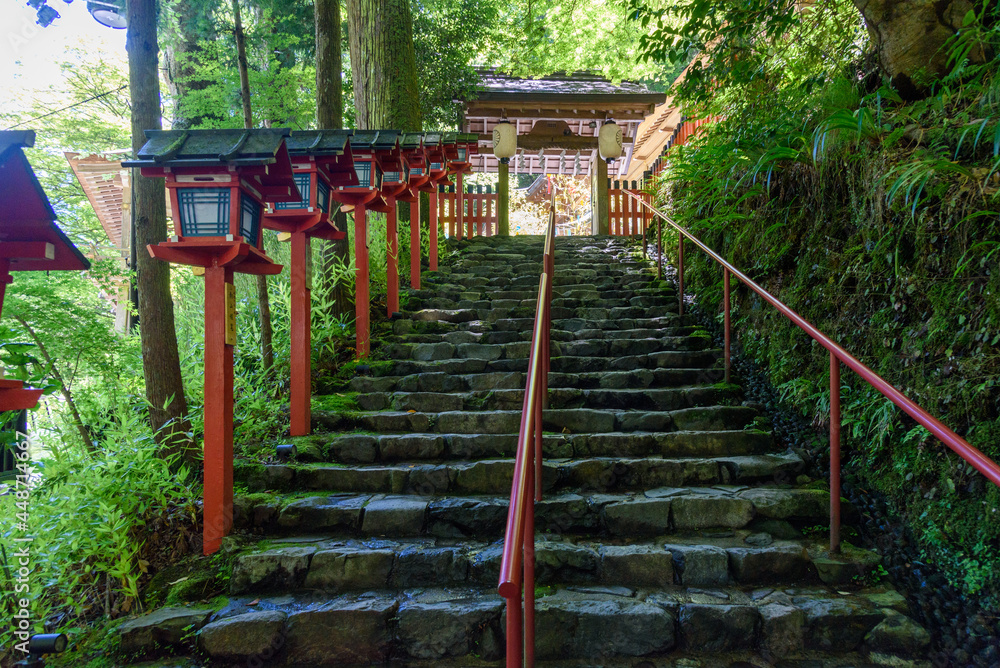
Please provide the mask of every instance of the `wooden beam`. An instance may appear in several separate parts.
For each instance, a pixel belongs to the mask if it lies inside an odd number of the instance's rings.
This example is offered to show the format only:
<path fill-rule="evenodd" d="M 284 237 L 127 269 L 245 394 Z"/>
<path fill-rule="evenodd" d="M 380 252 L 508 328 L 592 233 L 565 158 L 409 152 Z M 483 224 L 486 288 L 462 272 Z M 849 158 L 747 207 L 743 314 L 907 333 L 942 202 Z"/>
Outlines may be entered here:
<path fill-rule="evenodd" d="M 618 120 L 636 120 L 641 121 L 653 112 L 653 106 L 617 105 L 611 105 L 595 109 L 574 109 L 570 107 L 551 106 L 524 108 L 519 109 L 508 106 L 481 106 L 473 104 L 466 109 L 466 119 L 494 118 L 498 120 L 506 113 L 507 119 L 562 120 L 580 119 L 589 120 L 602 120 L 609 116 Z"/>
<path fill-rule="evenodd" d="M 567 135 L 551 136 L 526 134 L 517 136 L 517 148 L 534 151 L 548 149 L 584 151 L 596 150 L 598 146 L 598 138 L 574 135 Z M 480 154 L 492 154 L 492 135 L 479 135 L 480 146 L 479 150 Z M 632 143 L 632 138 L 623 138 L 623 143 Z"/>

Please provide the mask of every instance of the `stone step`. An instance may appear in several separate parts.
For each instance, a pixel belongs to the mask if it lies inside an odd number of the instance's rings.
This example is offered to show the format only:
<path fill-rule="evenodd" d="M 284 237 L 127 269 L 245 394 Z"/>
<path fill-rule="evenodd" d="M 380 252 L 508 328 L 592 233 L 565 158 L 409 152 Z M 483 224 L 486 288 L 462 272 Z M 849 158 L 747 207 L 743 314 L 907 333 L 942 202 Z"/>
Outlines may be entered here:
<path fill-rule="evenodd" d="M 788 489 L 761 487 L 718 486 L 714 487 L 664 487 L 633 494 L 553 494 L 536 504 L 536 528 L 539 533 L 579 533 L 628 537 L 667 535 L 675 531 L 746 528 L 756 521 L 781 520 L 807 525 L 827 524 L 829 511 L 829 491 L 802 488 Z M 239 497 L 233 525 L 272 534 L 323 534 L 335 536 L 474 538 L 492 540 L 501 535 L 506 521 L 508 501 L 507 496 L 447 496 L 326 494 L 282 500 L 277 498 Z"/>
<path fill-rule="evenodd" d="M 711 340 L 708 336 L 666 336 L 657 338 L 593 339 L 566 341 L 552 341 L 550 347 L 551 357 L 609 357 L 614 358 L 666 351 L 698 351 L 710 348 Z M 451 343 L 444 341 L 433 343 L 392 343 L 384 346 L 384 354 L 394 360 L 412 359 L 422 361 L 449 359 L 482 359 L 491 361 L 501 359 L 527 359 L 531 350 L 531 341 L 523 340 L 518 342 L 497 344 L 483 343 Z"/>
<path fill-rule="evenodd" d="M 697 351 L 661 351 L 640 355 L 612 357 L 563 356 L 550 358 L 550 371 L 557 373 L 574 373 L 583 374 L 601 372 L 628 371 L 665 368 L 670 369 L 713 368 L 722 357 L 722 352 L 716 348 Z M 489 360 L 470 358 L 451 358 L 440 360 L 391 360 L 383 366 L 370 368 L 373 375 L 386 376 L 405 376 L 413 374 L 432 373 L 465 374 L 503 372 L 527 372 L 528 358 L 518 358 Z"/>
<path fill-rule="evenodd" d="M 703 385 L 701 386 L 648 389 L 591 389 L 553 388 L 548 391 L 548 406 L 553 409 L 576 408 L 594 408 L 649 411 L 668 411 L 729 401 L 734 398 L 734 391 L 725 386 Z M 497 389 L 466 393 L 420 392 L 379 392 L 360 394 L 355 397 L 358 406 L 367 411 L 415 411 L 420 412 L 521 410 L 524 397 L 524 389 Z M 723 422 L 711 429 L 742 428 L 755 417 L 755 411 L 741 407 L 720 407 L 719 416 L 725 415 L 733 420 Z"/>
<path fill-rule="evenodd" d="M 523 389 L 526 383 L 526 374 L 521 372 L 501 372 L 454 375 L 438 372 L 433 372 L 403 376 L 359 376 L 351 379 L 349 387 L 352 392 L 366 393 L 375 392 L 474 392 L 511 389 Z M 590 389 L 621 389 L 666 388 L 697 384 L 701 382 L 718 383 L 724 379 L 723 369 L 708 369 L 660 368 L 629 371 L 596 372 L 572 374 L 553 372 L 548 375 L 548 385 L 551 390 L 567 388 Z"/>
<path fill-rule="evenodd" d="M 306 461 L 333 461 L 343 463 L 363 463 L 460 459 L 473 460 L 512 457 L 516 449 L 517 434 L 401 433 L 397 434 L 329 433 L 291 439 L 298 447 L 302 459 Z M 567 458 L 596 457 L 720 457 L 736 458 L 766 454 L 774 449 L 770 434 L 759 431 L 680 431 L 676 432 L 643 432 L 591 434 L 543 434 L 543 452 L 545 457 Z"/>
<path fill-rule="evenodd" d="M 882 562 L 878 554 L 856 548 L 831 558 L 826 543 L 807 539 L 776 539 L 769 533 L 740 530 L 723 539 L 693 535 L 671 542 L 643 542 L 624 544 L 603 544 L 583 538 L 538 539 L 535 543 L 535 580 L 537 585 L 595 584 L 618 587 L 717 587 L 777 584 L 822 584 L 853 590 Z M 236 558 L 230 583 L 231 595 L 319 589 L 334 594 L 363 590 L 403 589 L 416 587 L 495 586 L 499 578 L 503 544 L 468 541 L 455 545 L 452 541 L 430 538 L 403 540 L 328 540 L 308 538 L 263 541 L 249 546 Z"/>
<path fill-rule="evenodd" d="M 413 344 L 446 342 L 455 345 L 469 343 L 492 344 L 503 344 L 530 341 L 533 335 L 532 330 L 512 331 L 471 331 L 460 327 L 452 330 L 388 335 L 383 338 L 383 342 L 392 344 L 399 343 Z M 608 330 L 594 329 L 575 331 L 552 329 L 549 338 L 554 342 L 568 342 L 592 340 L 634 340 L 676 337 L 704 336 L 699 328 L 691 326 L 676 326 L 656 329 Z"/>
<path fill-rule="evenodd" d="M 674 586 L 646 590 L 583 584 L 542 589 L 536 601 L 536 653 L 541 660 L 585 660 L 587 665 L 632 666 L 639 657 L 684 656 L 691 652 L 709 661 L 717 654 L 722 665 L 732 665 L 723 657 L 759 650 L 776 660 L 792 656 L 793 665 L 827 666 L 824 661 L 802 664 L 793 658 L 818 651 L 848 662 L 828 665 L 863 665 L 859 660 L 883 657 L 884 665 L 909 665 L 892 658 L 903 649 L 923 651 L 929 644 L 929 634 L 905 614 L 898 595 L 876 588 L 845 593 L 821 587 L 699 589 Z M 279 653 L 281 664 L 303 666 L 376 665 L 497 665 L 504 655 L 505 603 L 492 586 L 420 588 L 337 594 L 329 590 L 264 598 L 251 594 L 231 597 L 223 609 L 172 608 L 134 619 L 118 628 L 120 655 L 146 654 L 164 639 L 176 637 L 175 649 L 207 656 L 210 661 L 259 665 Z M 188 633 L 170 633 L 183 617 Z"/>
<path fill-rule="evenodd" d="M 424 496 L 505 494 L 512 488 L 514 459 L 490 459 L 441 463 L 409 463 L 404 456 L 414 443 L 425 445 L 433 443 L 443 448 L 442 438 L 437 440 L 403 437 L 404 448 L 385 452 L 385 463 L 378 465 L 361 465 L 293 463 L 237 466 L 234 472 L 234 482 L 246 486 L 250 492 L 275 491 L 381 494 L 415 494 Z M 803 471 L 805 465 L 796 454 L 691 459 L 687 458 L 605 458 L 549 459 L 543 461 L 542 488 L 545 492 L 622 492 L 664 487 L 772 483 L 779 481 L 787 484 Z M 417 455 L 432 455 L 431 451 L 423 450 Z M 431 457 L 413 457 L 419 462 Z"/>
<path fill-rule="evenodd" d="M 709 388 L 684 390 L 677 410 L 652 412 L 582 408 L 558 408 L 546 409 L 543 414 L 543 429 L 547 431 L 596 434 L 611 432 L 695 430 L 730 430 L 729 421 L 734 420 L 743 424 L 756 413 L 751 408 L 739 406 L 720 407 L 710 405 L 725 391 Z M 329 411 L 313 411 L 313 425 L 330 431 L 334 430 L 357 429 L 379 433 L 433 432 L 467 434 L 515 434 L 519 432 L 522 413 L 517 410 L 421 412 L 410 410 L 404 411 L 359 412 L 346 414 Z"/>
<path fill-rule="evenodd" d="M 452 293 L 444 293 L 429 297 L 410 297 L 406 304 L 408 311 L 416 311 L 424 309 L 510 309 L 525 308 L 534 311 L 537 303 L 537 294 L 512 298 L 503 298 L 495 294 L 462 292 L 458 294 Z M 576 309 L 614 309 L 624 306 L 643 308 L 675 307 L 677 302 L 675 295 L 636 295 L 625 298 L 615 295 L 595 294 L 587 297 L 572 297 L 554 296 L 551 302 L 552 312 L 563 312 Z"/>
<path fill-rule="evenodd" d="M 413 311 L 405 309 L 402 313 L 403 317 L 419 321 L 440 321 L 458 323 L 479 320 L 491 322 L 501 319 L 519 318 L 524 319 L 533 319 L 535 311 L 534 306 L 513 306 L 506 308 L 495 307 L 488 301 L 470 302 L 469 304 L 447 305 L 440 308 L 429 308 Z M 555 320 L 579 318 L 580 319 L 615 320 L 632 319 L 650 319 L 669 316 L 677 313 L 678 307 L 674 300 L 669 300 L 664 305 L 652 306 L 580 307 L 572 308 L 553 306 L 550 316 Z"/>

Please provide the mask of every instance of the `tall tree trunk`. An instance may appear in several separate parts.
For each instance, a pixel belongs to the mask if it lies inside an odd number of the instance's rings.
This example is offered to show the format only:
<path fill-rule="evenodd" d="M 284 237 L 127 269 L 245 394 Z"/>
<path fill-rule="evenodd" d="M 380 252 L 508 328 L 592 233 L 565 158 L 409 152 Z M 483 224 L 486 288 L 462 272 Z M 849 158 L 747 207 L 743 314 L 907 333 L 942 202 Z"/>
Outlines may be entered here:
<path fill-rule="evenodd" d="M 408 131 L 420 131 L 422 126 L 410 4 L 408 0 L 347 0 L 349 40 L 355 104 L 359 129 L 393 128 Z"/>
<path fill-rule="evenodd" d="M 864 19 L 878 55 L 879 64 L 884 73 L 889 76 L 900 94 L 912 100 L 929 93 L 929 83 L 949 72 L 948 51 L 942 47 L 962 26 L 965 15 L 974 8 L 970 0 L 852 0 Z M 983 62 L 986 56 L 982 47 L 971 51 L 969 57 L 975 62 Z"/>
<path fill-rule="evenodd" d="M 264 379 L 267 384 L 272 380 L 274 362 L 273 357 L 273 332 L 268 289 L 266 275 L 256 275 L 256 285 L 261 336 L 261 358 L 264 371 Z M 241 11 L 238 0 L 232 0 L 232 8 L 234 16 L 234 31 L 237 50 L 238 69 L 240 77 L 242 110 L 244 119 L 244 128 L 253 129 L 253 121 L 245 39 L 242 23 Z"/>
<path fill-rule="evenodd" d="M 342 74 L 342 42 L 340 5 L 339 0 L 316 0 L 314 5 L 316 62 L 317 128 L 322 129 L 340 129 L 343 125 Z M 349 313 L 353 307 L 352 298 L 343 280 L 337 282 L 334 269 L 339 265 L 349 265 L 350 259 L 347 238 L 326 243 L 322 252 L 321 283 L 324 294 L 331 295 L 337 314 Z M 338 229 L 347 230 L 347 215 L 338 210 L 334 218 Z"/>
<path fill-rule="evenodd" d="M 187 410 L 180 368 L 170 284 L 169 264 L 152 258 L 145 250 L 147 246 L 165 241 L 167 237 L 164 179 L 143 177 L 134 169 L 133 179 L 135 196 L 133 207 L 135 219 L 135 243 L 140 250 L 137 254 L 137 289 L 139 297 L 140 334 L 145 384 L 151 423 L 166 454 L 182 452 L 186 459 L 193 459 L 196 454 L 188 437 L 189 426 L 185 418 Z M 144 129 L 161 129 L 161 118 L 155 0 L 128 0 L 129 20 L 126 37 L 126 45 L 129 58 L 132 142 L 133 153 L 137 153 L 144 143 Z"/>
<path fill-rule="evenodd" d="M 185 108 L 185 99 L 190 93 L 203 90 L 212 85 L 214 81 L 197 78 L 197 64 L 203 53 L 198 41 L 214 39 L 215 35 L 213 13 L 219 5 L 218 0 L 171 0 L 163 4 L 165 19 L 164 42 L 163 47 L 167 86 L 172 100 L 174 129 L 183 129 L 201 126 L 210 116 L 193 112 Z"/>

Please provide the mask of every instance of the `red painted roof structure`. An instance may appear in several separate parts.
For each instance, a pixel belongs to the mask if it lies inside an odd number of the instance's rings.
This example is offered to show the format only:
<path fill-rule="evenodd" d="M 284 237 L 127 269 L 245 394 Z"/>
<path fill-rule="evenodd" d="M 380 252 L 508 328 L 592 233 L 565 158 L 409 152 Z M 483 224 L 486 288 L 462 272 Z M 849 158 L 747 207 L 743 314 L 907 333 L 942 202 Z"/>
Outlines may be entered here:
<path fill-rule="evenodd" d="M 10 259 L 9 271 L 84 270 L 89 268 L 89 262 L 54 222 L 57 217 L 21 148 L 34 146 L 34 131 L 0 131 L 0 201 L 3 205 L 0 209 L 0 259 Z M 42 248 L 40 252 L 31 251 L 21 243 L 51 243 L 52 249 Z"/>

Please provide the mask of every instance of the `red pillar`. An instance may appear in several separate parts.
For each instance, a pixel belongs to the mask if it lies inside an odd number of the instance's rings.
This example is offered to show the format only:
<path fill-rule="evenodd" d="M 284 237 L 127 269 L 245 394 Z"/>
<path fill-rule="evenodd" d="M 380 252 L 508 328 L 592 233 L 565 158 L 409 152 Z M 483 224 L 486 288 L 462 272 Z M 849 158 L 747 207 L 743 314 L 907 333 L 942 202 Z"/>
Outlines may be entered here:
<path fill-rule="evenodd" d="M 429 271 L 436 271 L 438 267 L 438 195 L 436 189 L 429 194 Z"/>
<path fill-rule="evenodd" d="M 206 555 L 214 553 L 220 548 L 222 539 L 231 530 L 233 517 L 233 359 L 235 328 L 231 330 L 227 344 L 227 291 L 233 291 L 229 298 L 235 302 L 232 269 L 223 267 L 208 267 L 205 272 L 204 427 L 204 500 L 203 551 Z"/>
<path fill-rule="evenodd" d="M 291 235 L 291 260 L 290 264 L 291 284 L 290 324 L 291 330 L 290 399 L 290 435 L 295 436 L 308 435 L 311 431 L 311 288 L 309 283 L 308 270 L 311 244 L 309 236 L 302 232 L 296 232 Z"/>
<path fill-rule="evenodd" d="M 356 322 L 356 355 L 358 359 L 368 356 L 370 349 L 370 327 L 369 318 L 370 314 L 369 293 L 369 261 L 367 241 L 367 225 L 365 204 L 360 204 L 355 207 L 354 213 L 355 221 L 355 239 L 356 285 L 355 300 Z"/>
<path fill-rule="evenodd" d="M 420 289 L 421 277 L 420 278 L 421 270 L 420 264 L 422 255 L 422 250 L 420 232 L 420 203 L 418 194 L 417 201 L 410 203 L 410 284 L 413 289 Z"/>
<path fill-rule="evenodd" d="M 464 232 L 464 195 L 463 174 L 458 172 L 456 180 L 455 215 L 457 234 L 457 238 L 463 238 Z"/>
<path fill-rule="evenodd" d="M 389 209 L 386 220 L 387 226 L 387 309 L 389 317 L 399 310 L 399 276 L 398 261 L 399 249 L 397 225 L 397 208 L 395 198 L 389 197 L 388 201 Z"/>

